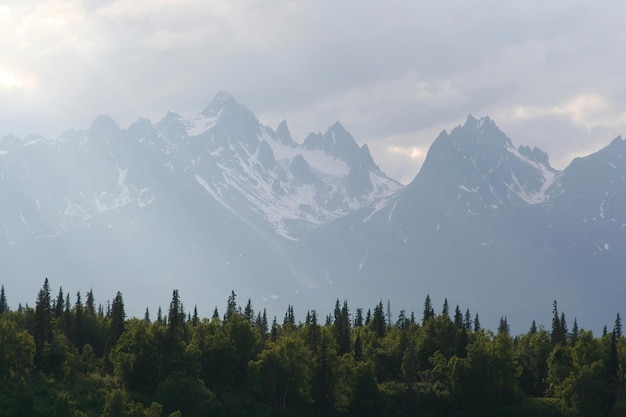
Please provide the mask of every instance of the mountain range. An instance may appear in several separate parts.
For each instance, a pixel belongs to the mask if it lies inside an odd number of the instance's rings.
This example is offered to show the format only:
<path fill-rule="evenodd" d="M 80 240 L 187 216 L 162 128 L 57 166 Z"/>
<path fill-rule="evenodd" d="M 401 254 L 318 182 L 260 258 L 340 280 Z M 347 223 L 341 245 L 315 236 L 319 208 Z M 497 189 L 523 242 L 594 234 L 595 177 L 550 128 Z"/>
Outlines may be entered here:
<path fill-rule="evenodd" d="M 219 93 L 205 110 L 192 117 L 169 112 L 157 124 L 141 118 L 123 130 L 110 117 L 98 116 L 87 130 L 69 130 L 53 141 L 34 135 L 23 139 L 7 136 L 0 141 L 0 221 L 5 232 L 0 242 L 0 275 L 10 301 L 32 301 L 44 277 L 70 291 L 93 289 L 102 302 L 120 290 L 136 305 L 147 299 L 161 299 L 166 307 L 172 288 L 179 288 L 184 302 L 196 304 L 208 316 L 215 306 L 222 307 L 231 289 L 242 297 L 251 297 L 254 306 L 280 316 L 288 304 L 304 309 L 328 310 L 337 298 L 350 300 L 351 305 L 368 308 L 380 301 L 392 300 L 394 309 L 414 310 L 419 316 L 425 295 L 478 312 L 492 328 L 500 316 L 507 316 L 514 329 L 524 330 L 533 319 L 548 325 L 554 299 L 572 322 L 577 313 L 588 321 L 578 325 L 596 330 L 613 320 L 626 294 L 626 155 L 626 141 L 619 136 L 605 148 L 587 157 L 575 159 L 563 172 L 551 167 L 546 153 L 537 148 L 516 147 L 491 119 L 469 117 L 464 125 L 442 132 L 431 146 L 420 172 L 406 187 L 384 174 L 375 163 L 366 144 L 361 147 L 338 121 L 322 133 L 310 133 L 301 144 L 292 138 L 285 120 L 274 129 L 260 123 L 252 112 L 226 93 Z"/>

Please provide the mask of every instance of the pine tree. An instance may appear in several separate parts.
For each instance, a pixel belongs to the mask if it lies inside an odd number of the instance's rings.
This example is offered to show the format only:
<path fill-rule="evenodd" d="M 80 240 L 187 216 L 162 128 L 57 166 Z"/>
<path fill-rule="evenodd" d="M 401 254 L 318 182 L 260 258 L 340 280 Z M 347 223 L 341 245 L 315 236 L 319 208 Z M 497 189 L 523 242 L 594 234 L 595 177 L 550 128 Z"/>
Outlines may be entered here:
<path fill-rule="evenodd" d="M 479 316 L 477 312 L 475 315 L 475 317 L 473 322 L 474 330 L 475 334 L 476 332 L 480 331 L 481 327 L 479 319 Z"/>
<path fill-rule="evenodd" d="M 271 326 L 270 336 L 270 340 L 273 342 L 276 342 L 278 338 L 278 328 L 276 316 L 275 315 Z"/>
<path fill-rule="evenodd" d="M 347 301 L 344 301 L 341 309 L 339 309 L 339 302 L 337 299 L 333 329 L 334 336 L 337 343 L 338 351 L 338 355 L 342 355 L 351 351 L 350 333 L 351 329 L 350 326 L 349 311 Z"/>
<path fill-rule="evenodd" d="M 434 312 L 429 294 L 427 294 L 424 304 L 423 316 L 422 321 L 422 325 L 425 325 L 430 319 L 434 318 Z"/>
<path fill-rule="evenodd" d="M 116 344 L 125 329 L 125 319 L 126 317 L 124 309 L 124 305 L 122 296 L 121 292 L 118 291 L 112 303 L 110 317 L 111 321 L 109 334 L 109 338 L 107 342 L 107 351 L 110 351 Z"/>
<path fill-rule="evenodd" d="M 530 333 L 532 335 L 536 334 L 537 332 L 537 328 L 535 320 L 533 320 L 531 324 Z"/>
<path fill-rule="evenodd" d="M 237 311 L 236 295 L 234 291 L 235 290 L 232 290 L 227 302 L 226 312 L 225 312 L 223 321 L 225 325 L 233 315 L 237 314 Z"/>
<path fill-rule="evenodd" d="M 148 307 L 147 306 L 144 315 L 144 321 L 148 323 L 149 325 L 151 322 L 150 315 Z"/>
<path fill-rule="evenodd" d="M 57 296 L 54 308 L 54 317 L 57 318 L 61 317 L 63 313 L 65 308 L 64 301 L 64 296 L 63 291 L 61 286 L 59 290 L 58 296 Z"/>
<path fill-rule="evenodd" d="M 619 313 L 617 313 L 617 314 L 614 327 L 614 332 L 616 336 L 617 340 L 618 339 L 622 337 L 622 329 L 621 318 Z"/>
<path fill-rule="evenodd" d="M 80 292 L 81 291 L 77 292 L 77 297 L 76 302 L 74 308 L 74 317 L 72 329 L 72 340 L 75 346 L 81 349 L 84 343 L 83 320 L 83 306 Z"/>
<path fill-rule="evenodd" d="M 442 314 L 441 315 L 446 318 L 449 318 L 449 306 L 447 298 L 445 298 L 442 310 Z"/>
<path fill-rule="evenodd" d="M 463 329 L 463 316 L 458 305 L 457 305 L 455 309 L 455 314 L 454 319 L 455 327 L 458 329 Z"/>
<path fill-rule="evenodd" d="M 572 327 L 572 332 L 570 338 L 570 343 L 571 345 L 575 345 L 578 340 L 579 334 L 579 330 L 577 322 L 577 320 L 575 317 Z"/>
<path fill-rule="evenodd" d="M 254 318 L 254 311 L 252 307 L 250 298 L 248 298 L 248 301 L 246 306 L 244 310 L 244 315 L 250 323 L 252 323 Z"/>
<path fill-rule="evenodd" d="M 46 342 L 50 341 L 52 337 L 52 328 L 51 321 L 52 317 L 49 282 L 46 277 L 42 289 L 39 291 L 36 303 L 33 322 L 33 337 L 35 344 L 36 351 L 36 356 L 38 356 L 43 352 Z"/>
<path fill-rule="evenodd" d="M 157 312 L 157 319 L 156 319 L 159 324 L 163 324 L 162 311 L 161 307 L 159 305 Z"/>
<path fill-rule="evenodd" d="M 199 323 L 199 318 L 197 310 L 197 305 L 194 305 L 193 315 L 191 319 L 191 322 L 192 326 L 197 326 Z"/>
<path fill-rule="evenodd" d="M 3 314 L 9 312 L 8 304 L 7 301 L 5 293 L 5 292 L 3 284 L 0 289 L 0 314 Z"/>
<path fill-rule="evenodd" d="M 382 301 L 375 307 L 373 317 L 371 323 L 372 328 L 377 338 L 383 338 L 385 335 L 385 319 L 383 309 Z"/>
<path fill-rule="evenodd" d="M 361 308 L 357 308 L 356 311 L 354 323 L 354 327 L 363 327 L 363 309 Z"/>
<path fill-rule="evenodd" d="M 265 307 L 263 310 L 263 312 L 261 325 L 262 331 L 263 329 L 263 334 L 267 334 L 268 330 L 268 321 Z"/>
<path fill-rule="evenodd" d="M 92 288 L 91 288 L 87 294 L 85 305 L 86 312 L 94 317 L 96 313 L 95 306 L 95 301 Z"/>
<path fill-rule="evenodd" d="M 404 309 L 401 309 L 396 323 L 396 327 L 402 330 L 408 330 L 410 322 L 410 320 L 406 317 L 406 313 Z"/>
<path fill-rule="evenodd" d="M 317 315 L 315 310 L 312 310 L 310 317 L 309 325 L 307 331 L 307 342 L 310 349 L 315 356 L 318 350 L 319 344 L 320 335 L 321 331 L 317 319 Z"/>
<path fill-rule="evenodd" d="M 169 338 L 173 341 L 178 342 L 182 340 L 185 332 L 185 324 L 184 317 L 185 317 L 180 300 L 179 293 L 176 288 L 173 292 L 169 308 L 167 321 Z"/>
<path fill-rule="evenodd" d="M 467 308 L 465 313 L 464 320 L 464 326 L 465 330 L 470 331 L 472 327 L 472 320 L 469 308 Z"/>
<path fill-rule="evenodd" d="M 500 317 L 500 321 L 498 329 L 498 334 L 503 334 L 508 336 L 510 333 L 510 326 L 509 328 L 507 317 Z"/>
<path fill-rule="evenodd" d="M 568 335 L 568 329 L 566 321 L 565 315 L 562 311 L 560 321 L 560 337 L 563 344 L 563 345 L 567 345 Z"/>
<path fill-rule="evenodd" d="M 565 339 L 564 327 L 559 316 L 558 311 L 558 307 L 557 302 L 555 299 L 553 302 L 553 317 L 552 322 L 551 343 L 553 347 L 559 344 L 565 344 L 566 340 Z"/>

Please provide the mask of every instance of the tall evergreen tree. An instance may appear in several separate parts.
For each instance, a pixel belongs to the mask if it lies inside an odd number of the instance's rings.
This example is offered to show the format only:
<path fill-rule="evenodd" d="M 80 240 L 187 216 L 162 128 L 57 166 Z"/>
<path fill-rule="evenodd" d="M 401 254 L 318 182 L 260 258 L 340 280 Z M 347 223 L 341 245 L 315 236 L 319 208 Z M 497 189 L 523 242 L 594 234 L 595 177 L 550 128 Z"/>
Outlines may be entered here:
<path fill-rule="evenodd" d="M 276 316 L 274 316 L 271 327 L 270 335 L 270 339 L 272 342 L 276 342 L 278 338 L 278 326 Z"/>
<path fill-rule="evenodd" d="M 191 319 L 191 322 L 192 326 L 197 326 L 199 323 L 200 322 L 197 310 L 197 305 L 194 305 L 193 315 Z"/>
<path fill-rule="evenodd" d="M 244 310 L 244 315 L 249 322 L 252 323 L 254 319 L 254 311 L 252 307 L 250 298 L 248 298 L 248 301 Z"/>
<path fill-rule="evenodd" d="M 373 317 L 371 323 L 372 328 L 377 338 L 383 338 L 385 335 L 385 324 L 386 324 L 383 310 L 383 306 L 382 301 L 375 307 Z"/>
<path fill-rule="evenodd" d="M 63 313 L 65 308 L 64 301 L 64 296 L 62 288 L 60 286 L 59 291 L 54 307 L 54 317 L 57 318 L 61 317 Z"/>
<path fill-rule="evenodd" d="M 579 336 L 579 328 L 578 326 L 576 316 L 575 318 L 572 326 L 572 330 L 570 338 L 570 345 L 575 345 L 578 340 Z"/>
<path fill-rule="evenodd" d="M 169 307 L 167 323 L 169 336 L 172 341 L 179 342 L 183 340 L 185 329 L 184 330 L 185 322 L 184 317 L 185 317 L 180 300 L 178 289 L 173 290 L 172 299 Z"/>
<path fill-rule="evenodd" d="M 464 328 L 468 331 L 470 331 L 472 328 L 472 320 L 469 308 L 467 308 L 465 313 L 464 320 Z"/>
<path fill-rule="evenodd" d="M 115 297 L 111 306 L 110 318 L 111 320 L 109 335 L 109 338 L 107 342 L 107 351 L 110 351 L 116 344 L 125 329 L 125 319 L 126 317 L 124 308 L 124 304 L 121 292 L 118 291 Z"/>
<path fill-rule="evenodd" d="M 480 331 L 481 327 L 478 313 L 476 313 L 474 319 L 473 323 L 474 331 L 475 332 L 476 332 Z"/>
<path fill-rule="evenodd" d="M 3 314 L 9 312 L 9 309 L 5 293 L 5 290 L 3 284 L 0 289 L 0 314 Z"/>
<path fill-rule="evenodd" d="M 235 290 L 232 290 L 227 302 L 227 305 L 223 321 L 225 325 L 228 322 L 230 318 L 236 314 L 237 314 L 237 308 L 236 295 L 234 291 Z"/>
<path fill-rule="evenodd" d="M 463 321 L 463 316 L 458 305 L 456 305 L 455 312 L 454 320 L 455 326 L 458 329 L 463 329 L 464 326 Z"/>
<path fill-rule="evenodd" d="M 317 319 L 317 314 L 315 310 L 311 310 L 310 319 L 309 324 L 307 330 L 307 343 L 310 349 L 314 355 L 318 353 L 317 352 L 319 347 L 320 333 L 320 328 Z"/>
<path fill-rule="evenodd" d="M 35 344 L 36 351 L 36 356 L 40 355 L 43 351 L 46 343 L 50 341 L 52 337 L 52 327 L 51 322 L 52 316 L 49 281 L 46 277 L 42 289 L 39 291 L 34 312 L 33 327 L 33 337 Z"/>
<path fill-rule="evenodd" d="M 356 311 L 354 323 L 354 327 L 363 327 L 364 322 L 363 315 L 363 309 L 361 308 L 357 308 Z"/>
<path fill-rule="evenodd" d="M 77 297 L 76 302 L 74 308 L 74 315 L 71 336 L 71 338 L 75 346 L 79 348 L 82 348 L 84 341 L 83 306 L 80 291 L 77 291 Z"/>
<path fill-rule="evenodd" d="M 564 331 L 565 327 L 561 321 L 558 311 L 558 305 L 556 299 L 553 302 L 553 313 L 552 324 L 551 339 L 551 343 L 553 347 L 559 344 L 565 345 L 566 339 L 566 335 Z"/>
<path fill-rule="evenodd" d="M 90 315 L 95 316 L 96 312 L 95 305 L 95 301 L 92 288 L 87 293 L 85 304 L 85 308 L 86 312 Z"/>
<path fill-rule="evenodd" d="M 617 313 L 617 314 L 614 326 L 614 332 L 616 336 L 617 340 L 618 339 L 622 337 L 622 329 L 621 318 L 619 313 Z"/>
<path fill-rule="evenodd" d="M 351 345 L 350 336 L 351 332 L 349 312 L 347 301 L 344 301 L 341 309 L 336 308 L 333 330 L 334 335 L 338 348 L 338 354 L 342 355 L 351 351 Z M 338 299 L 337 301 L 337 308 L 338 306 Z"/>
<path fill-rule="evenodd" d="M 510 326 L 509 328 L 507 317 L 505 316 L 506 317 L 501 317 L 498 329 L 498 334 L 510 335 Z"/>
<path fill-rule="evenodd" d="M 446 318 L 449 318 L 449 306 L 447 298 L 445 298 L 442 310 L 442 314 L 441 315 Z"/>
<path fill-rule="evenodd" d="M 434 318 L 434 312 L 431 300 L 429 295 L 428 293 L 425 299 L 423 312 L 422 325 L 425 325 L 430 319 Z"/>

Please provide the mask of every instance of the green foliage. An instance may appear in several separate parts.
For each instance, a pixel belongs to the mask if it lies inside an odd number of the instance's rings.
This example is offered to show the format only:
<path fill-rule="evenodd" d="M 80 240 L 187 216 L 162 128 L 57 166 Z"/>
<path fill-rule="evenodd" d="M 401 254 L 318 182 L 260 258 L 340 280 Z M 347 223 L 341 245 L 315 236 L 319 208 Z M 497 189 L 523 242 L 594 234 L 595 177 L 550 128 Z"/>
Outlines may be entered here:
<path fill-rule="evenodd" d="M 266 311 L 256 313 L 249 298 L 244 309 L 237 305 L 235 292 L 229 295 L 224 316 L 210 319 L 184 313 L 178 290 L 173 292 L 166 318 L 126 318 L 121 293 L 117 293 L 110 307 L 96 310 L 93 292 L 87 292 L 84 304 L 78 292 L 74 304 L 62 289 L 52 303 L 47 279 L 37 296 L 36 307 L 11 311 L 4 307 L 0 313 L 0 416 L 143 417 L 227 415 L 250 416 L 409 416 L 413 415 L 440 416 L 623 416 L 626 411 L 626 347 L 618 314 L 613 330 L 598 338 L 575 323 L 568 334 L 564 315 L 554 306 L 551 332 L 533 323 L 528 332 L 512 338 L 506 317 L 501 318 L 497 334 L 480 328 L 478 314 L 462 313 L 457 305 L 452 315 L 446 299 L 440 315 L 436 315 L 427 295 L 421 323 L 401 309 L 396 322 L 392 323 L 389 301 L 386 315 L 381 301 L 363 317 L 363 309 L 358 307 L 352 321 L 347 301 L 335 303 L 333 312 L 320 322 L 315 311 L 308 312 L 305 322 L 298 324 L 291 304 L 281 325 L 275 319 L 269 329 Z M 7 297 L 0 290 L 0 307 Z"/>

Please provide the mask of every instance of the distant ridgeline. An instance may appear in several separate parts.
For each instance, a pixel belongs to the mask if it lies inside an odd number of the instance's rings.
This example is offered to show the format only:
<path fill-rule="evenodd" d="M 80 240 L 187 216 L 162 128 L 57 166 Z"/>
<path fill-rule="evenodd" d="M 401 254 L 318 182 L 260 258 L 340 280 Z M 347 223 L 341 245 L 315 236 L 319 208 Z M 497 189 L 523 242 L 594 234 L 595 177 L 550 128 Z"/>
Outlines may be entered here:
<path fill-rule="evenodd" d="M 604 330 L 600 338 L 578 327 L 576 319 L 570 326 L 554 301 L 552 326 L 549 330 L 532 323 L 528 332 L 512 337 L 506 317 L 501 318 L 497 333 L 481 328 L 478 314 L 451 308 L 446 301 L 438 314 L 427 295 L 420 318 L 403 310 L 393 319 L 390 305 L 380 302 L 371 309 L 350 309 L 347 301 L 337 301 L 331 314 L 319 317 L 315 310 L 308 311 L 303 321 L 295 319 L 293 306 L 289 306 L 280 321 L 254 309 L 249 299 L 242 309 L 233 290 L 221 315 L 216 307 L 211 319 L 198 317 L 197 310 L 185 311 L 178 290 L 174 290 L 167 313 L 159 309 L 154 320 L 147 308 L 143 318 L 127 318 L 122 294 L 118 292 L 111 303 L 97 305 L 92 291 L 72 297 L 61 289 L 53 294 L 47 279 L 37 295 L 35 307 L 22 306 L 11 312 L 3 286 L 0 295 L 0 411 L 1 416 L 150 416 L 404 416 L 431 415 L 626 416 L 626 347 L 619 314 L 611 331 Z"/>

